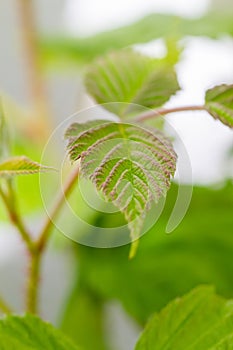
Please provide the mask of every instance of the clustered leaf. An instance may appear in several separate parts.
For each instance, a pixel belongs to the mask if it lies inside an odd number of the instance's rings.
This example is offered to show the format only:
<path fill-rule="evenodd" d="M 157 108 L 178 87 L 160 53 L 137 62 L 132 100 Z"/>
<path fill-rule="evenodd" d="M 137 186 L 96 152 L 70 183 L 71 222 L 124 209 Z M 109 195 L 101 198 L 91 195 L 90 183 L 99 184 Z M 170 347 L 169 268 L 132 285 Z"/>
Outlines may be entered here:
<path fill-rule="evenodd" d="M 52 168 L 45 166 L 33 161 L 28 158 L 24 156 L 16 156 L 18 157 L 13 157 L 9 158 L 0 164 L 0 177 L 7 177 L 19 175 L 25 175 L 48 171 L 52 169 Z"/>
<path fill-rule="evenodd" d="M 169 100 L 171 96 L 179 90 L 179 85 L 174 71 L 172 67 L 160 61 L 140 54 L 140 53 L 130 50 L 122 50 L 122 51 L 110 53 L 98 59 L 91 65 L 87 71 L 85 81 L 88 93 L 100 104 L 106 104 L 103 107 L 121 117 L 125 117 L 142 110 L 142 106 L 148 108 L 152 108 L 159 107 Z"/>
<path fill-rule="evenodd" d="M 28 350 L 32 349 L 36 350 L 40 350 L 44 349 L 49 350 L 68 350 L 78 350 L 78 348 L 59 331 L 49 324 L 43 321 L 37 317 L 29 314 L 24 316 L 9 316 L 5 318 L 0 320 L 0 346 L 1 350 L 8 350 L 12 349 Z"/>
<path fill-rule="evenodd" d="M 152 202 L 157 203 L 160 197 L 165 195 L 170 185 L 171 178 L 174 174 L 176 166 L 176 155 L 169 140 L 160 132 L 153 128 L 146 128 L 139 125 L 117 123 L 100 120 L 95 120 L 84 124 L 76 123 L 72 124 L 68 129 L 65 136 L 68 140 L 68 150 L 72 161 L 76 161 L 81 158 L 81 173 L 85 178 L 89 178 L 104 195 L 110 201 L 124 214 L 131 232 L 131 238 L 135 239 L 139 237 L 147 211 L 150 209 Z"/>
<path fill-rule="evenodd" d="M 230 127 L 231 128 L 233 128 L 233 85 L 229 85 L 223 84 L 224 85 L 215 86 L 214 88 L 210 89 L 206 92 L 205 103 L 205 107 L 206 109 L 214 118 L 219 120 L 224 124 Z"/>
<path fill-rule="evenodd" d="M 155 315 L 149 322 L 138 343 L 135 350 L 172 350 L 176 349 L 183 350 L 214 350 L 233 349 L 233 304 L 216 295 L 212 287 L 204 287 L 202 286 L 195 289 L 188 294 L 180 298 L 173 301 L 164 308 L 160 313 Z"/>

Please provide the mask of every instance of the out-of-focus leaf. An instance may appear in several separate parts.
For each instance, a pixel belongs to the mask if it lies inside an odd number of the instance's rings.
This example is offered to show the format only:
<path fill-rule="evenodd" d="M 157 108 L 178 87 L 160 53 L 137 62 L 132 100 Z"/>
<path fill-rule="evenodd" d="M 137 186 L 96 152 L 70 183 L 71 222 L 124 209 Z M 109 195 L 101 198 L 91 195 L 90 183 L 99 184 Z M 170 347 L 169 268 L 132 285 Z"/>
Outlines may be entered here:
<path fill-rule="evenodd" d="M 28 158 L 24 156 L 18 156 L 20 157 L 15 157 L 9 158 L 0 164 L 0 177 L 7 177 L 20 175 L 24 175 L 35 174 L 41 172 L 49 171 L 53 169 L 52 168 L 45 166 L 33 161 Z"/>
<path fill-rule="evenodd" d="M 49 324 L 43 321 L 37 317 L 29 314 L 23 317 L 19 316 L 9 316 L 5 318 L 0 320 L 0 346 L 1 350 L 8 350 L 12 349 L 29 350 L 33 349 L 36 350 L 69 350 L 78 350 L 78 348 L 59 331 Z"/>
<path fill-rule="evenodd" d="M 168 193 L 166 206 L 160 219 L 151 230 L 142 237 L 137 254 L 133 260 L 128 261 L 128 246 L 111 249 L 96 249 L 79 245 L 77 249 L 78 270 L 85 280 L 85 284 L 96 294 L 105 300 L 113 299 L 121 302 L 127 312 L 135 318 L 140 324 L 144 324 L 153 312 L 159 310 L 171 300 L 199 284 L 211 284 L 216 285 L 217 291 L 227 297 L 233 297 L 232 275 L 233 271 L 232 263 L 233 237 L 232 233 L 233 221 L 232 211 L 233 203 L 233 186 L 231 182 L 221 189 L 211 189 L 199 187 L 195 187 L 190 208 L 182 222 L 171 235 L 166 235 L 164 232 L 177 195 L 177 186 L 173 185 Z M 108 227 L 116 227 L 120 225 L 118 216 L 115 220 L 113 216 L 106 214 L 100 215 L 92 225 Z"/>
<path fill-rule="evenodd" d="M 161 37 L 169 38 L 172 34 L 179 38 L 186 36 L 207 36 L 213 38 L 217 38 L 224 34 L 233 35 L 233 24 L 231 11 L 224 12 L 216 12 L 210 13 L 203 17 L 195 19 L 188 19 L 175 16 L 160 14 L 152 14 L 132 24 L 116 29 L 85 38 L 47 38 L 41 39 L 41 54 L 44 64 L 48 64 L 53 67 L 59 62 L 70 66 L 71 62 L 84 64 L 92 59 L 109 51 L 119 49 L 140 43 L 145 43 Z"/>
<path fill-rule="evenodd" d="M 159 199 L 166 195 L 171 183 L 171 178 L 174 174 L 176 167 L 176 155 L 169 140 L 160 132 L 153 128 L 148 128 L 138 125 L 108 122 L 110 121 L 91 121 L 83 124 L 77 123 L 72 124 L 68 129 L 65 136 L 69 140 L 68 149 L 71 160 L 74 161 L 81 159 L 80 168 L 80 173 L 86 178 L 91 180 L 98 190 L 102 192 L 107 200 L 113 203 L 124 215 L 128 223 L 132 240 L 139 238 L 147 212 L 151 209 L 152 203 L 158 203 Z M 131 253 L 134 254 L 132 249 Z"/>
<path fill-rule="evenodd" d="M 43 140 L 38 136 L 39 134 L 35 117 L 32 112 L 23 108 L 5 94 L 3 94 L 1 99 L 4 110 L 5 123 L 10 134 L 10 154 L 17 156 L 25 154 L 31 159 L 35 160 L 36 162 L 40 162 L 42 149 L 43 151 L 44 144 Z M 36 174 L 33 176 L 18 176 L 16 182 L 15 190 L 17 191 L 17 195 L 20 200 L 21 213 L 25 215 L 40 210 L 43 206 L 40 190 L 39 179 L 40 174 Z M 6 220 L 5 210 L 0 209 L 0 220 Z M 51 164 L 53 160 L 52 157 L 58 156 L 56 149 L 51 156 Z M 4 158 L 9 155 L 7 149 Z"/>
<path fill-rule="evenodd" d="M 182 297 L 173 301 L 158 314 L 154 315 L 148 324 L 139 341 L 136 346 L 135 350 L 188 350 L 214 350 L 233 349 L 233 312 L 232 303 L 225 300 L 215 294 L 213 288 L 209 287 L 199 287 Z"/>
<path fill-rule="evenodd" d="M 219 120 L 224 124 L 230 127 L 231 128 L 233 128 L 233 85 L 228 85 L 224 84 L 222 85 L 216 86 L 206 92 L 205 105 L 205 106 L 207 110 L 214 118 Z"/>
<path fill-rule="evenodd" d="M 84 286 L 83 286 L 79 282 L 72 294 L 63 319 L 61 327 L 62 331 L 70 337 L 73 341 L 81 346 L 85 350 L 106 350 L 108 349 L 105 338 L 104 333 L 104 312 L 103 303 L 101 299 L 100 299 Z"/>
<path fill-rule="evenodd" d="M 146 108 L 155 108 L 161 106 L 171 98 L 179 89 L 179 85 L 174 70 L 170 66 L 166 65 L 160 61 L 144 56 L 137 52 L 130 50 L 122 50 L 122 51 L 111 53 L 99 59 L 92 63 L 87 71 L 85 78 L 85 84 L 90 95 L 100 104 L 106 104 L 102 106 L 122 118 L 142 110 L 142 106 Z"/>

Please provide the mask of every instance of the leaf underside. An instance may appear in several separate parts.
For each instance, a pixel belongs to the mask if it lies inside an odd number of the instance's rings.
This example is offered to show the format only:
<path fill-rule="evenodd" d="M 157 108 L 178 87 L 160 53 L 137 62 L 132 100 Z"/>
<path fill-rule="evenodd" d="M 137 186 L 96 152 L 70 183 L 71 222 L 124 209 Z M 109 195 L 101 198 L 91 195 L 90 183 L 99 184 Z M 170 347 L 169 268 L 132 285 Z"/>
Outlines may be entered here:
<path fill-rule="evenodd" d="M 229 85 L 223 84 L 210 89 L 206 92 L 205 105 L 205 106 L 207 110 L 214 118 L 219 120 L 224 124 L 230 127 L 231 128 L 233 128 L 233 85 Z"/>
<path fill-rule="evenodd" d="M 111 201 L 125 216 L 131 233 L 131 238 L 135 239 L 139 237 L 147 211 L 151 208 L 152 201 L 157 203 L 160 197 L 165 195 L 170 185 L 171 178 L 174 174 L 176 165 L 176 155 L 169 140 L 161 133 L 157 130 L 153 128 L 145 128 L 139 125 L 116 123 L 100 120 L 95 120 L 83 124 L 75 123 L 71 125 L 67 131 L 65 136 L 68 140 L 68 149 L 71 161 L 76 161 L 81 158 L 81 174 L 92 181 L 98 190 L 102 192 L 107 200 Z"/>
<path fill-rule="evenodd" d="M 137 345 L 135 350 L 216 350 L 233 349 L 233 311 L 232 302 L 227 301 L 215 294 L 212 287 L 204 287 L 202 286 L 195 289 L 188 294 L 180 298 L 173 301 L 158 314 L 157 314 L 150 320 Z"/>
<path fill-rule="evenodd" d="M 147 108 L 154 108 L 159 107 L 169 100 L 171 96 L 177 92 L 180 88 L 174 71 L 172 67 L 165 64 L 160 61 L 140 54 L 140 53 L 130 50 L 123 50 L 119 52 L 110 53 L 96 60 L 89 68 L 86 74 L 85 82 L 88 93 L 100 104 L 105 104 L 103 107 L 121 117 L 125 117 L 142 111 L 142 107 Z"/>
<path fill-rule="evenodd" d="M 4 162 L 0 163 L 0 177 L 5 177 L 21 175 L 35 174 L 36 173 L 52 170 L 52 168 L 44 166 L 36 162 L 35 162 L 24 156 L 20 156 L 16 157 L 13 157 L 6 160 Z"/>

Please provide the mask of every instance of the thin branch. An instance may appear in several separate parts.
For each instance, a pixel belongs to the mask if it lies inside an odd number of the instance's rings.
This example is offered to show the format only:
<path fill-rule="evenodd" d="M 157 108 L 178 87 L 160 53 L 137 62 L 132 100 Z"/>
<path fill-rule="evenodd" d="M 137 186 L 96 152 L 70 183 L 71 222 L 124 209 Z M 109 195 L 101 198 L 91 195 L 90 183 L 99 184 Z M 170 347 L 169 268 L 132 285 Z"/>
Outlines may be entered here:
<path fill-rule="evenodd" d="M 37 313 L 38 303 L 38 297 L 39 291 L 38 284 L 39 286 L 41 263 L 42 257 L 44 250 L 52 232 L 54 221 L 57 217 L 67 197 L 69 196 L 78 180 L 79 174 L 79 167 L 77 167 L 71 173 L 66 182 L 64 186 L 63 190 L 58 197 L 51 212 L 50 216 L 47 217 L 41 230 L 38 241 L 36 242 L 36 246 L 37 250 L 31 254 L 31 259 L 30 272 L 28 284 L 27 295 L 27 311 L 33 313 Z"/>
<path fill-rule="evenodd" d="M 67 180 L 67 181 L 64 185 L 63 191 L 62 191 L 58 197 L 50 214 L 46 219 L 41 231 L 41 233 L 37 245 L 38 243 L 38 248 L 40 251 L 43 250 L 46 243 L 49 238 L 52 229 L 54 224 L 53 223 L 60 211 L 66 199 L 72 191 L 74 186 L 78 179 L 79 175 L 79 166 L 77 166 L 70 175 Z"/>
<path fill-rule="evenodd" d="M 12 312 L 10 307 L 8 305 L 3 299 L 4 298 L 0 297 L 0 310 L 5 314 L 10 314 Z"/>
<path fill-rule="evenodd" d="M 166 109 L 156 109 L 140 115 L 134 121 L 141 122 L 151 119 L 158 118 L 158 117 L 173 113 L 189 111 L 201 111 L 206 110 L 205 106 L 204 105 L 202 106 L 191 106 L 177 107 Z"/>
<path fill-rule="evenodd" d="M 20 234 L 27 247 L 30 252 L 34 252 L 35 248 L 33 241 L 30 236 L 30 235 L 25 226 L 19 213 L 17 209 L 16 200 L 12 187 L 12 183 L 8 182 L 8 186 L 9 192 L 7 195 L 0 186 L 0 195 L 2 199 L 11 222 L 16 228 Z"/>

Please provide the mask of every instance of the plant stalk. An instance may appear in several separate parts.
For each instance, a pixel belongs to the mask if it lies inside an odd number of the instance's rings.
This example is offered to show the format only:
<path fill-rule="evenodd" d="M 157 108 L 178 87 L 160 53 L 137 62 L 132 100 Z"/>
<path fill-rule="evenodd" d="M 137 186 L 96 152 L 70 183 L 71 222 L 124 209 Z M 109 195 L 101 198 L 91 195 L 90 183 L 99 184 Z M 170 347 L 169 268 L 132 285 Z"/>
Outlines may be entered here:
<path fill-rule="evenodd" d="M 27 311 L 31 313 L 37 313 L 38 305 L 39 284 L 41 271 L 41 263 L 43 254 L 47 243 L 50 237 L 52 230 L 54 221 L 57 217 L 64 203 L 66 198 L 69 196 L 78 180 L 79 174 L 79 167 L 76 167 L 71 173 L 66 182 L 64 186 L 63 190 L 58 197 L 55 203 L 50 215 L 46 219 L 40 233 L 39 238 L 36 243 L 36 250 L 31 255 L 31 262 L 29 276 L 27 295 Z"/>
<path fill-rule="evenodd" d="M 39 251 L 43 250 L 45 246 L 47 241 L 49 238 L 54 224 L 53 223 L 60 211 L 67 196 L 68 197 L 69 196 L 73 189 L 76 182 L 77 182 L 79 175 L 79 166 L 77 166 L 71 173 L 67 180 L 67 181 L 64 185 L 63 191 L 61 192 L 57 198 L 49 216 L 47 216 L 47 217 L 42 228 L 37 245 Z"/>
<path fill-rule="evenodd" d="M 205 111 L 206 109 L 204 105 L 202 106 L 187 106 L 170 108 L 166 109 L 164 108 L 160 109 L 156 109 L 145 113 L 138 116 L 135 120 L 135 121 L 140 122 L 142 122 L 162 116 L 173 113 L 189 111 Z"/>
<path fill-rule="evenodd" d="M 38 252 L 33 252 L 30 256 L 29 275 L 27 289 L 27 298 L 26 303 L 28 313 L 37 314 L 38 310 L 38 306 L 39 284 L 40 277 L 41 261 L 42 256 L 41 252 L 37 251 Z"/>

